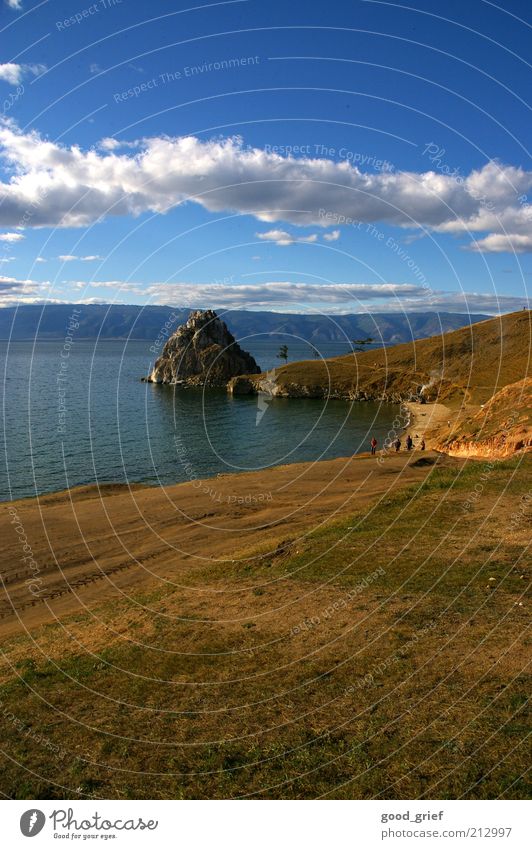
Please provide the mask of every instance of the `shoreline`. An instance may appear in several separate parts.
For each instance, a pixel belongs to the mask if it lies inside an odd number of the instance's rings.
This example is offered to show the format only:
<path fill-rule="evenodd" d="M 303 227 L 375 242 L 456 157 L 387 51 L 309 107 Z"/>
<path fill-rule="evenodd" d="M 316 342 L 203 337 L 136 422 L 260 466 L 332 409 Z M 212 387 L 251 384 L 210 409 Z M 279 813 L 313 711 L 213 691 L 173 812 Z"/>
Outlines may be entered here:
<path fill-rule="evenodd" d="M 420 439 L 425 438 L 426 450 L 434 450 L 441 439 L 443 428 L 449 429 L 448 422 L 452 423 L 456 416 L 446 405 L 437 402 L 422 404 L 418 402 L 408 401 L 403 403 L 409 412 L 409 421 L 402 432 L 405 436 L 409 431 L 414 439 L 414 450 L 418 447 Z"/>
<path fill-rule="evenodd" d="M 414 440 L 413 450 L 419 449 L 420 438 L 425 438 L 426 450 L 436 450 L 442 454 L 452 455 L 437 448 L 443 437 L 443 427 L 447 430 L 449 421 L 452 426 L 458 415 L 445 405 L 437 402 L 422 404 L 412 401 L 405 401 L 397 407 L 408 410 L 408 421 L 395 434 L 404 437 L 410 432 Z M 90 481 L 65 489 L 54 489 L 38 494 L 23 495 L 12 499 L 0 499 L 0 508 L 10 505 L 41 501 L 69 493 L 72 494 L 92 490 L 96 492 L 102 491 L 104 496 L 110 496 L 113 490 L 121 491 L 156 490 L 161 488 L 161 484 L 150 484 L 139 481 L 124 482 L 110 481 Z M 301 460 L 291 463 L 245 472 L 214 472 L 210 475 L 200 478 L 177 480 L 162 486 L 164 490 L 201 481 L 214 481 L 220 478 L 237 477 L 248 474 L 266 474 L 277 469 L 331 462 L 348 458 L 353 460 L 372 456 L 369 450 L 353 454 L 319 460 Z M 377 447 L 377 454 L 381 454 L 384 444 Z M 388 433 L 394 432 L 392 425 Z M 386 456 L 392 453 L 388 448 Z M 372 434 L 368 433 L 368 442 Z"/>
<path fill-rule="evenodd" d="M 0 608 L 0 633 L 13 636 L 113 598 L 176 584 L 194 585 L 199 581 L 204 591 L 212 590 L 212 569 L 243 569 L 258 557 L 277 557 L 279 551 L 294 547 L 310 533 L 348 515 L 356 514 L 407 485 L 420 484 L 436 465 L 459 465 L 463 462 L 431 451 L 425 452 L 427 463 L 417 464 L 419 453 L 402 451 L 383 459 L 366 454 L 328 460 L 280 466 L 264 471 L 227 475 L 162 487 L 114 485 L 108 487 L 88 486 L 0 504 L 1 553 L 3 564 L 4 594 Z M 22 542 L 26 539 L 31 547 L 31 561 L 25 563 Z M 199 578 L 206 571 L 211 577 Z"/>

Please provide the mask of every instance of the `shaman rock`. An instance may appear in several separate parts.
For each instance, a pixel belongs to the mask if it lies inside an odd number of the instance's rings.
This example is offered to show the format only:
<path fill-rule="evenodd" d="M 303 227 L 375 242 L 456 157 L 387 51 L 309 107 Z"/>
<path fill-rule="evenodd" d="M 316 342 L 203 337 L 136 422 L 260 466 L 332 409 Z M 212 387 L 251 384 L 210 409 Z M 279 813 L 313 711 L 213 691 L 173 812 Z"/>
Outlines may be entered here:
<path fill-rule="evenodd" d="M 150 374 L 146 379 L 149 382 L 190 386 L 223 387 L 235 376 L 246 374 L 259 374 L 261 370 L 252 356 L 240 347 L 226 325 L 213 310 L 198 310 L 191 313 L 186 323 L 180 326 L 166 343 Z"/>

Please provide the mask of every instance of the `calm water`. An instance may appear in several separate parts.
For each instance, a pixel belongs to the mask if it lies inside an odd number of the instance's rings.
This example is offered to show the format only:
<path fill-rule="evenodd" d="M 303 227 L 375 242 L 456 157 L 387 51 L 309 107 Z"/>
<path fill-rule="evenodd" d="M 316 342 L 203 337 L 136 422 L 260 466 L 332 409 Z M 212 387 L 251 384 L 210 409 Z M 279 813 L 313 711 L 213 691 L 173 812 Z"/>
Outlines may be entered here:
<path fill-rule="evenodd" d="M 138 378 L 147 374 L 154 357 L 145 341 L 76 341 L 65 350 L 62 341 L 0 343 L 0 358 L 3 392 L 2 420 L 5 443 L 0 469 L 0 500 L 24 497 L 86 483 L 137 482 L 166 484 L 226 472 L 257 469 L 279 464 L 347 455 L 368 450 L 368 441 L 374 433 L 380 442 L 387 433 L 395 411 L 393 405 L 294 399 L 276 399 L 259 402 L 256 397 L 231 398 L 223 391 L 175 391 L 171 388 L 142 383 Z M 280 343 L 256 339 L 245 343 L 264 370 L 280 364 L 275 355 Z M 331 343 L 319 345 L 323 357 L 346 353 L 345 345 Z M 309 358 L 309 346 L 290 344 L 290 360 Z"/>

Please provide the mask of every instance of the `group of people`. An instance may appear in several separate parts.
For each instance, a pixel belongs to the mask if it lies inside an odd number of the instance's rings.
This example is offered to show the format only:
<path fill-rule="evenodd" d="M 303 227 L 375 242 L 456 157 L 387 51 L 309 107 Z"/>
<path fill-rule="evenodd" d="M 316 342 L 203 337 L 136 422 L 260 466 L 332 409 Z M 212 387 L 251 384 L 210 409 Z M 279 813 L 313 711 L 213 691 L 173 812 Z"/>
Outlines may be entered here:
<path fill-rule="evenodd" d="M 414 447 L 414 443 L 412 438 L 409 433 L 406 438 L 405 445 L 407 451 L 411 451 Z M 375 437 L 373 437 L 370 444 L 371 446 L 371 454 L 375 456 L 378 443 Z M 402 443 L 400 438 L 398 436 L 393 443 L 393 448 L 394 446 L 396 452 L 400 451 Z M 425 449 L 425 441 L 422 437 L 418 448 L 422 451 L 426 450 Z"/>

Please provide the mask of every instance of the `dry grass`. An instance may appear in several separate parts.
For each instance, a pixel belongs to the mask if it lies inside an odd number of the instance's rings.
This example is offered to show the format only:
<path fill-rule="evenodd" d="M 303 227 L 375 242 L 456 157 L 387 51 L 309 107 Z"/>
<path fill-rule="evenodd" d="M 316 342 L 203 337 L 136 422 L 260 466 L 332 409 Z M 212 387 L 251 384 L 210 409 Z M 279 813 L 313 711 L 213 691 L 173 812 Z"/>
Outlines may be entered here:
<path fill-rule="evenodd" d="M 288 535 L 275 552 L 248 551 L 243 561 L 236 542 L 235 563 L 207 563 L 183 572 L 182 587 L 135 592 L 130 599 L 101 605 L 86 613 L 5 642 L 0 711 L 5 752 L 0 789 L 16 799 L 88 796 L 126 798 L 219 798 L 249 796 L 268 798 L 459 798 L 525 797 L 526 629 L 529 621 L 523 595 L 528 582 L 524 561 L 528 539 L 526 492 L 531 460 L 522 457 L 487 470 L 485 464 L 433 468 L 425 482 L 397 490 L 370 508 L 338 519 L 301 542 Z M 517 503 L 526 505 L 515 518 Z"/>
<path fill-rule="evenodd" d="M 430 400 L 444 400 L 462 398 L 473 404 L 485 403 L 500 387 L 521 380 L 529 374 L 532 345 L 531 311 L 523 310 L 426 339 L 323 361 L 315 360 L 292 363 L 276 370 L 276 382 L 281 385 L 297 384 L 312 387 L 326 387 L 333 393 L 346 397 L 361 391 L 372 397 L 397 395 L 405 398 L 424 384 L 431 384 L 426 396 Z"/>

